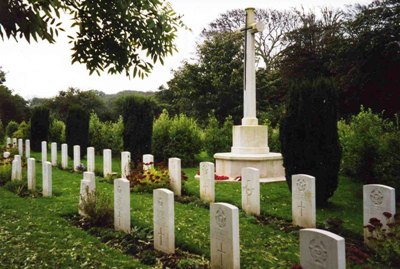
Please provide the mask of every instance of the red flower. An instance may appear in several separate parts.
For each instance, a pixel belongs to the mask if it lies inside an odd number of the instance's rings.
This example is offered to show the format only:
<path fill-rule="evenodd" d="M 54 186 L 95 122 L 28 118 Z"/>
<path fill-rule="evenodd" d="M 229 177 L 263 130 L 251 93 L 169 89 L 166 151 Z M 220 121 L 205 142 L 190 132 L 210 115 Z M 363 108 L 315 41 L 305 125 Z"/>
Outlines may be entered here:
<path fill-rule="evenodd" d="M 295 264 L 290 268 L 293 269 L 303 269 L 301 265 L 297 264 Z"/>
<path fill-rule="evenodd" d="M 389 212 L 384 212 L 383 215 L 387 218 L 391 218 L 392 216 L 393 215 Z"/>
<path fill-rule="evenodd" d="M 375 227 L 371 225 L 368 225 L 364 226 L 364 228 L 368 228 L 368 230 L 370 233 L 374 231 L 375 229 Z"/>
<path fill-rule="evenodd" d="M 371 218 L 369 221 L 369 223 L 373 225 L 374 226 L 379 226 L 380 223 L 381 225 L 381 221 L 379 219 L 375 218 Z"/>

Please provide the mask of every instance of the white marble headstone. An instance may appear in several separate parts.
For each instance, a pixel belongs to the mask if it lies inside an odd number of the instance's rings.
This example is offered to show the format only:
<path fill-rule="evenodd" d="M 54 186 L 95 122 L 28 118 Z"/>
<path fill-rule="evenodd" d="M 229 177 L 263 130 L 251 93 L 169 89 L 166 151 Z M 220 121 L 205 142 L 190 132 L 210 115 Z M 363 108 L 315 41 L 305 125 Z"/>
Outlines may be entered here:
<path fill-rule="evenodd" d="M 130 152 L 126 151 L 122 152 L 121 153 L 121 177 L 123 178 L 127 178 L 127 175 L 131 174 L 130 173 L 130 166 L 131 156 Z"/>
<path fill-rule="evenodd" d="M 171 188 L 176 196 L 181 196 L 181 182 L 182 178 L 181 165 L 181 159 L 177 158 L 169 158 L 168 162 L 168 166 L 170 181 Z"/>
<path fill-rule="evenodd" d="M 36 187 L 36 173 L 35 164 L 35 160 L 34 158 L 30 158 L 28 159 L 27 160 L 27 177 L 28 189 L 34 191 L 35 191 Z"/>
<path fill-rule="evenodd" d="M 24 152 L 23 151 L 23 139 L 18 139 L 18 151 L 20 156 L 22 157 Z"/>
<path fill-rule="evenodd" d="M 292 175 L 292 214 L 293 224 L 301 227 L 310 228 L 316 228 L 316 207 L 315 184 L 315 177 L 303 174 L 298 174 L 296 175 Z"/>
<path fill-rule="evenodd" d="M 364 226 L 368 225 L 371 218 L 376 218 L 380 220 L 383 225 L 381 229 L 387 229 L 387 223 L 394 220 L 394 216 L 396 212 L 396 208 L 395 189 L 391 187 L 385 185 L 375 184 L 363 185 L 363 222 Z M 368 238 L 371 234 L 367 228 L 364 228 L 364 240 L 367 244 Z M 382 213 L 387 212 L 392 214 L 391 218 L 386 218 Z"/>
<path fill-rule="evenodd" d="M 61 145 L 61 165 L 63 169 L 69 168 L 68 167 L 68 145 L 64 143 L 64 144 Z"/>
<path fill-rule="evenodd" d="M 215 180 L 214 163 L 208 162 L 201 162 L 200 165 L 200 197 L 203 201 L 210 202 L 214 202 L 215 198 Z"/>
<path fill-rule="evenodd" d="M 12 141 L 12 147 L 17 147 L 17 138 L 13 138 Z"/>
<path fill-rule="evenodd" d="M 78 145 L 74 145 L 73 148 L 73 157 L 74 157 L 73 161 L 74 167 L 74 171 L 78 171 L 78 167 L 81 165 L 80 154 L 80 146 Z"/>
<path fill-rule="evenodd" d="M 7 137 L 6 142 L 6 146 L 8 147 L 11 143 L 11 138 L 9 137 Z"/>
<path fill-rule="evenodd" d="M 51 142 L 51 162 L 53 166 L 57 166 L 57 143 L 53 142 L 52 144 Z"/>
<path fill-rule="evenodd" d="M 247 214 L 256 215 L 260 215 L 260 173 L 258 169 L 254 168 L 246 167 L 247 168 L 242 168 L 241 172 L 241 176 L 242 180 L 241 182 L 242 196 L 242 208 Z"/>
<path fill-rule="evenodd" d="M 174 216 L 174 193 L 167 189 L 160 188 L 153 190 L 153 212 L 154 234 L 154 248 L 158 250 L 168 254 L 175 253 L 175 239 Z"/>
<path fill-rule="evenodd" d="M 115 179 L 114 182 L 114 226 L 115 230 L 130 233 L 131 228 L 130 205 L 130 182 L 126 179 L 120 178 L 122 179 Z"/>
<path fill-rule="evenodd" d="M 42 157 L 41 159 L 42 163 L 42 167 L 46 161 L 47 163 L 47 143 L 46 141 L 42 141 L 41 143 L 41 147 Z"/>
<path fill-rule="evenodd" d="M 111 149 L 104 149 L 103 152 L 103 177 L 106 177 L 112 174 L 112 153 Z"/>
<path fill-rule="evenodd" d="M 80 194 L 79 205 L 81 205 L 83 200 L 86 200 L 88 195 L 89 194 L 93 194 L 93 191 L 94 193 L 96 187 L 95 184 L 95 174 L 92 172 L 84 172 L 83 174 L 83 178 L 81 181 L 80 190 Z M 86 213 L 81 210 L 79 210 L 79 214 L 83 216 Z"/>
<path fill-rule="evenodd" d="M 345 244 L 345 239 L 333 233 L 323 230 L 311 228 L 300 230 L 300 264 L 303 268 L 310 269 L 346 269 Z"/>
<path fill-rule="evenodd" d="M 212 203 L 210 206 L 210 238 L 211 268 L 240 268 L 240 250 L 239 227 L 239 217 L 238 208 L 230 204 L 224 203 Z"/>
<path fill-rule="evenodd" d="M 22 180 L 22 163 L 21 156 L 19 155 L 14 155 L 14 159 L 12 162 L 12 175 L 11 179 L 12 181 L 17 180 Z"/>
<path fill-rule="evenodd" d="M 52 166 L 51 162 L 48 162 L 46 161 L 43 166 L 43 184 L 42 182 L 43 190 L 43 196 L 46 197 L 51 197 L 52 195 Z"/>
<path fill-rule="evenodd" d="M 25 155 L 26 159 L 29 159 L 30 157 L 30 141 L 31 140 L 27 139 L 25 141 Z"/>
<path fill-rule="evenodd" d="M 143 155 L 143 170 L 146 171 L 152 169 L 154 166 L 154 156 L 150 154 L 147 154 Z"/>
<path fill-rule="evenodd" d="M 95 148 L 93 147 L 88 147 L 87 150 L 87 171 L 90 172 L 95 172 Z"/>

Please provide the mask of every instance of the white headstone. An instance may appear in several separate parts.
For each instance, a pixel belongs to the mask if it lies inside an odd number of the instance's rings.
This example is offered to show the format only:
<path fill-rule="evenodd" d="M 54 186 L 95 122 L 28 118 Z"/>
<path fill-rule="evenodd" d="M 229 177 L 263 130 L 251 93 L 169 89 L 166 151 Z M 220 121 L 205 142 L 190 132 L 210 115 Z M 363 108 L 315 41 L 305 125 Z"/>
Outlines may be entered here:
<path fill-rule="evenodd" d="M 41 143 L 42 159 L 41 157 L 42 163 L 42 167 L 46 161 L 47 163 L 47 143 L 46 141 L 42 141 Z"/>
<path fill-rule="evenodd" d="M 152 169 L 154 166 L 154 156 L 150 154 L 144 154 L 143 157 L 143 170 L 146 171 Z"/>
<path fill-rule="evenodd" d="M 130 233 L 131 227 L 130 228 L 131 223 L 130 210 L 130 182 L 126 179 L 115 179 L 114 182 L 114 226 L 115 230 Z"/>
<path fill-rule="evenodd" d="M 127 178 L 127 174 L 128 176 L 130 173 L 130 166 L 131 156 L 130 152 L 124 151 L 125 152 L 121 152 L 121 177 L 123 178 Z"/>
<path fill-rule="evenodd" d="M 7 137 L 6 144 L 7 148 L 11 143 L 11 138 L 9 137 Z"/>
<path fill-rule="evenodd" d="M 22 180 L 22 165 L 21 156 L 19 155 L 14 155 L 14 159 L 12 162 L 12 175 L 11 179 L 12 181 L 17 180 Z"/>
<path fill-rule="evenodd" d="M 246 167 L 248 168 L 242 168 L 241 173 L 242 182 L 241 180 L 242 193 L 242 208 L 247 214 L 256 215 L 260 215 L 260 173 L 258 169 L 254 168 Z"/>
<path fill-rule="evenodd" d="M 345 239 L 333 233 L 318 229 L 309 228 L 300 230 L 300 264 L 302 268 L 311 269 L 346 269 L 345 246 Z"/>
<path fill-rule="evenodd" d="M 30 157 L 30 141 L 31 140 L 27 139 L 25 141 L 25 155 L 26 159 L 29 159 Z"/>
<path fill-rule="evenodd" d="M 52 144 L 51 142 L 51 162 L 53 166 L 57 166 L 57 143 L 53 142 Z"/>
<path fill-rule="evenodd" d="M 200 197 L 203 201 L 210 202 L 214 202 L 215 198 L 215 182 L 214 163 L 208 162 L 201 162 L 200 165 Z"/>
<path fill-rule="evenodd" d="M 51 197 L 52 195 L 52 166 L 51 162 L 48 162 L 46 161 L 43 166 L 43 184 L 42 182 L 43 190 L 43 196 L 46 197 Z"/>
<path fill-rule="evenodd" d="M 158 250 L 168 254 L 175 253 L 175 239 L 174 216 L 174 194 L 171 190 L 161 188 L 153 190 L 153 207 L 154 239 L 154 248 Z"/>
<path fill-rule="evenodd" d="M 176 196 L 181 196 L 181 181 L 182 177 L 181 168 L 181 159 L 177 158 L 169 158 L 168 163 L 170 181 L 171 188 Z"/>
<path fill-rule="evenodd" d="M 95 172 L 95 148 L 93 147 L 88 147 L 87 150 L 87 171 L 90 172 Z"/>
<path fill-rule="evenodd" d="M 64 144 L 61 145 L 61 165 L 63 169 L 69 168 L 68 167 L 68 145 L 64 143 Z"/>
<path fill-rule="evenodd" d="M 11 154 L 10 152 L 6 151 L 4 151 L 3 154 L 3 158 L 9 158 Z"/>
<path fill-rule="evenodd" d="M 22 157 L 24 152 L 23 151 L 23 139 L 18 139 L 18 151 L 20 156 Z"/>
<path fill-rule="evenodd" d="M 88 194 L 93 194 L 93 191 L 94 193 L 96 187 L 95 184 L 95 174 L 92 172 L 84 172 L 83 174 L 83 178 L 81 181 L 80 190 L 80 194 L 79 205 L 81 205 L 83 200 L 86 200 L 88 196 Z M 81 210 L 79 210 L 79 214 L 83 216 L 86 213 Z"/>
<path fill-rule="evenodd" d="M 239 220 L 238 212 L 238 208 L 232 205 L 225 203 L 212 203 L 210 206 L 210 238 L 211 268 L 227 268 L 232 269 L 240 268 Z"/>
<path fill-rule="evenodd" d="M 28 189 L 34 191 L 35 191 L 36 187 L 36 173 L 35 164 L 35 160 L 34 158 L 30 158 L 28 159 L 27 160 L 27 177 Z"/>
<path fill-rule="evenodd" d="M 78 167 L 81 165 L 80 154 L 80 146 L 78 145 L 74 145 L 73 148 L 73 154 L 74 158 L 73 162 L 74 166 L 74 171 L 78 171 Z"/>
<path fill-rule="evenodd" d="M 296 175 L 292 175 L 292 214 L 293 224 L 299 226 L 307 228 L 316 228 L 316 207 L 315 184 L 315 177 L 303 174 L 298 174 Z"/>
<path fill-rule="evenodd" d="M 396 212 L 396 208 L 395 189 L 391 187 L 383 185 L 376 184 L 363 185 L 363 222 L 364 226 L 368 225 L 371 218 L 375 218 L 381 221 L 382 225 L 383 223 L 382 229 L 387 229 L 387 223 L 394 220 L 394 216 Z M 371 235 L 367 228 L 364 228 L 364 241 L 368 243 L 368 239 Z M 389 218 L 385 217 L 382 213 L 387 212 L 393 215 Z"/>
<path fill-rule="evenodd" d="M 103 176 L 106 177 L 112 174 L 112 153 L 111 149 L 104 149 L 103 152 Z"/>
<path fill-rule="evenodd" d="M 12 147 L 17 147 L 17 138 L 13 138 L 12 141 Z"/>

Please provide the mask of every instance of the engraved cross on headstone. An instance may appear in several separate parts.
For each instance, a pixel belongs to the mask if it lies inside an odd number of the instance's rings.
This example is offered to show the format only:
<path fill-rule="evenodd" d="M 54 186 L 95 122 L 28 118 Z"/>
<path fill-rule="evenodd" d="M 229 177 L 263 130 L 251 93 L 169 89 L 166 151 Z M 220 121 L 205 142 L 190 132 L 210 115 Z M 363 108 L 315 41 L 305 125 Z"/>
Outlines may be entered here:
<path fill-rule="evenodd" d="M 223 255 L 227 253 L 224 251 L 223 252 L 222 243 L 221 241 L 220 246 L 217 250 L 220 254 L 220 265 L 222 269 L 223 267 Z"/>
<path fill-rule="evenodd" d="M 299 207 L 301 212 L 301 216 L 303 216 L 302 213 L 303 213 L 303 209 L 305 209 L 305 205 L 304 207 L 303 202 L 302 200 L 300 204 L 298 207 Z"/>
<path fill-rule="evenodd" d="M 161 246 L 163 243 L 163 235 L 165 235 L 162 231 L 162 227 L 160 227 L 160 231 L 158 232 L 160 243 Z"/>

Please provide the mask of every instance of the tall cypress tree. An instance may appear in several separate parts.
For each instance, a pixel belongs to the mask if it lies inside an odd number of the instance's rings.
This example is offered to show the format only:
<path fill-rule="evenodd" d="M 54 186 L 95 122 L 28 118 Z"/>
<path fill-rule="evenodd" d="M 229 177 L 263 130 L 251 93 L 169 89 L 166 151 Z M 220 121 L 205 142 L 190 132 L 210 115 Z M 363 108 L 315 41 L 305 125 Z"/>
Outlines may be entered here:
<path fill-rule="evenodd" d="M 49 127 L 49 111 L 47 108 L 41 107 L 36 107 L 32 109 L 31 124 L 31 149 L 34 151 L 40 151 L 41 149 L 41 141 L 47 141 L 48 139 Z"/>
<path fill-rule="evenodd" d="M 282 120 L 280 135 L 283 156 L 287 182 L 290 190 L 291 186 L 291 178 L 293 174 L 308 174 L 316 177 L 316 201 L 318 206 L 325 206 L 329 198 L 332 196 L 338 185 L 338 175 L 341 153 L 338 137 L 337 124 L 337 91 L 332 80 L 325 78 L 319 78 L 314 80 L 307 79 L 291 84 L 289 91 L 289 102 L 286 116 Z"/>
<path fill-rule="evenodd" d="M 85 110 L 78 106 L 71 106 L 68 112 L 66 126 L 66 142 L 68 145 L 68 154 L 72 159 L 73 155 L 73 145 L 79 145 L 81 150 L 80 149 L 81 157 L 85 156 L 86 150 L 87 146 L 88 148 L 89 132 L 89 113 Z"/>
<path fill-rule="evenodd" d="M 142 155 L 151 153 L 152 130 L 153 126 L 153 104 L 149 99 L 137 96 L 127 96 L 123 101 L 122 112 L 124 127 L 123 138 L 124 150 L 131 152 L 131 160 L 136 164 L 141 161 Z"/>

